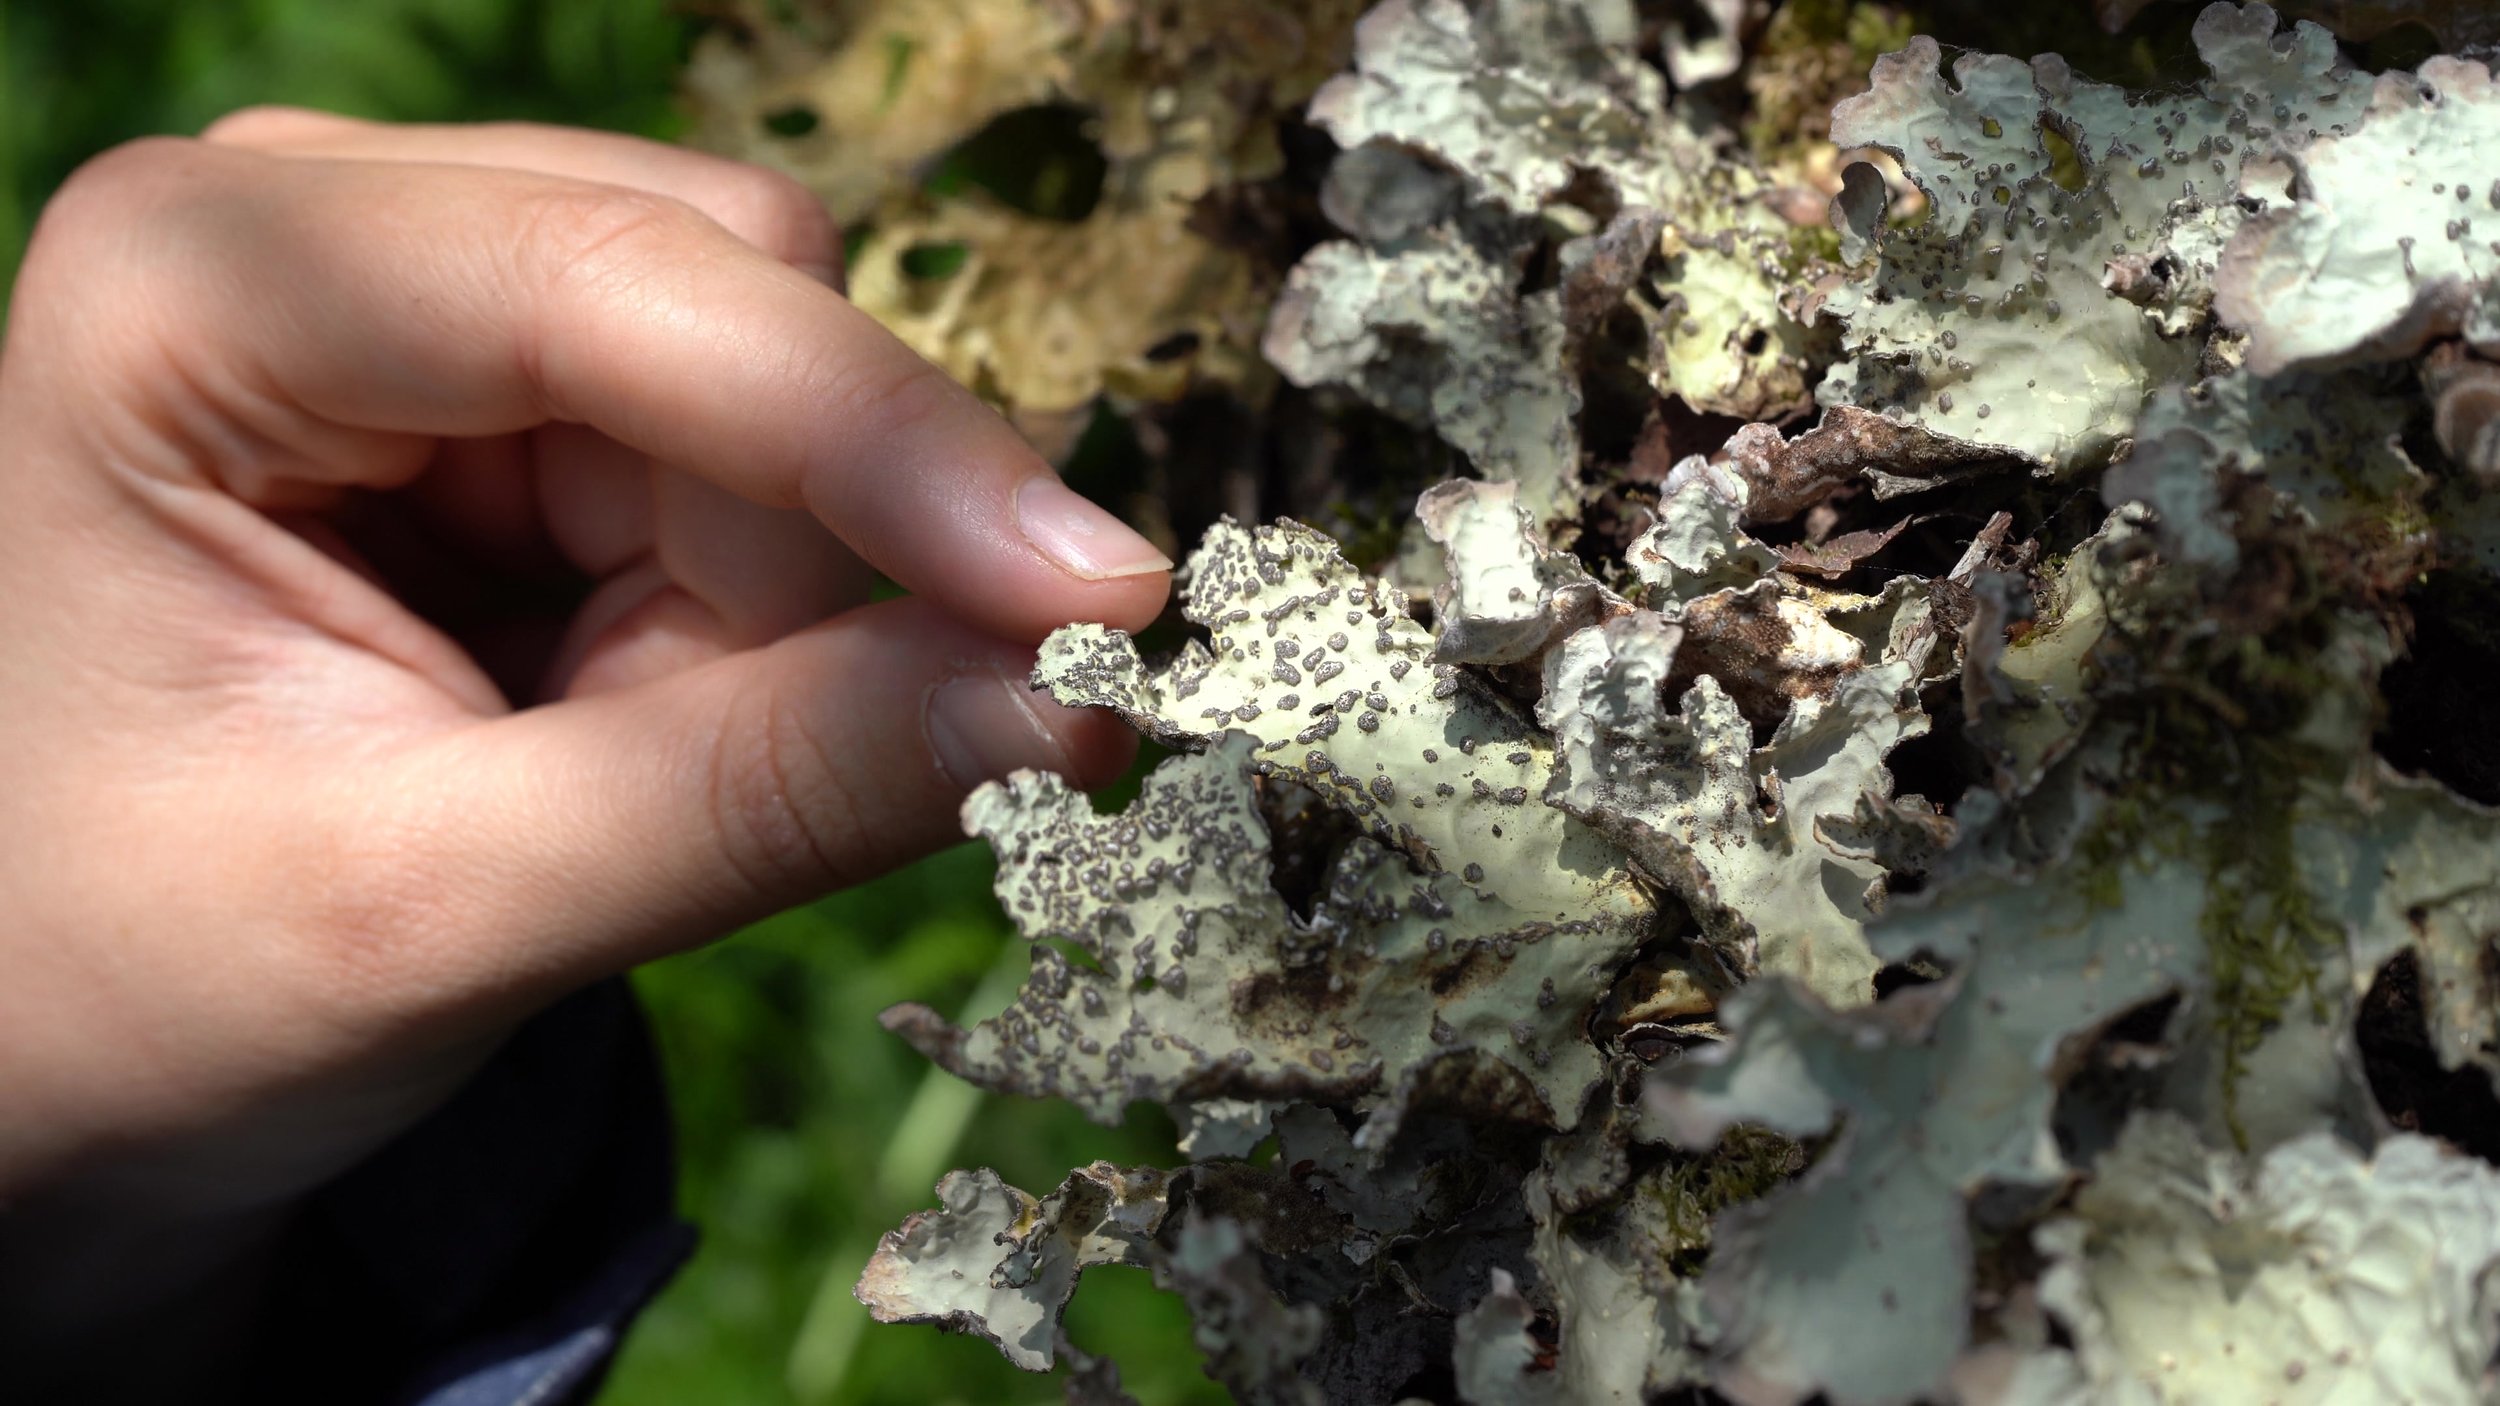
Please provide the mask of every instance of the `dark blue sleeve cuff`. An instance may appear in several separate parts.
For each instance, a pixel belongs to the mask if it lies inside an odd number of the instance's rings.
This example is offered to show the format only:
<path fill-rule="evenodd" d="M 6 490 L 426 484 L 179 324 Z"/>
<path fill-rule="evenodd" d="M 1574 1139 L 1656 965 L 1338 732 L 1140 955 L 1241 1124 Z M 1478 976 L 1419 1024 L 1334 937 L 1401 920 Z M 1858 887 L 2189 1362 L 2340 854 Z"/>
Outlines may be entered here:
<path fill-rule="evenodd" d="M 675 1215 L 672 1150 L 665 1094 L 647 1026 L 622 979 L 596 985 L 550 1008 L 515 1033 L 451 1103 L 311 1198 L 288 1233 L 245 1401 L 371 1402 L 402 1406 L 550 1406 L 590 1399 L 630 1324 L 690 1253 L 694 1231 Z"/>

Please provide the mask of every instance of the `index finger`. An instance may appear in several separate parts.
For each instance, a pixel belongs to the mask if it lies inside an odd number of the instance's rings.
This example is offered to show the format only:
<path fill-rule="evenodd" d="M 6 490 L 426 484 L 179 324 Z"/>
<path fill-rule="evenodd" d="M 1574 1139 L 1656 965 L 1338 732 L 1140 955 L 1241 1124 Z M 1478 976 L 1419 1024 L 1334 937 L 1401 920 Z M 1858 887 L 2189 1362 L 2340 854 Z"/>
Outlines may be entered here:
<path fill-rule="evenodd" d="M 394 162 L 284 160 L 187 142 L 135 147 L 60 199 L 45 223 L 87 226 L 52 241 L 119 250 L 130 296 L 144 300 L 150 347 L 192 388 L 268 387 L 284 410 L 357 431 L 476 437 L 556 421 L 579 422 L 763 504 L 806 507 L 887 576 L 990 632 L 1026 640 L 1074 618 L 1140 626 L 1161 606 L 1170 561 L 1115 518 L 1071 491 L 999 416 L 838 294 L 740 240 L 686 204 L 643 192 L 521 172 Z M 224 406 L 265 439 L 268 404 Z M 95 319 L 70 317 L 52 335 L 94 337 Z"/>
<path fill-rule="evenodd" d="M 497 167 L 647 191 L 683 200 L 754 246 L 838 289 L 843 287 L 841 231 L 821 202 L 798 181 L 782 172 L 693 149 L 611 132 L 519 122 L 452 124 L 382 123 L 306 109 L 263 106 L 232 112 L 201 131 L 201 141 L 276 155 L 309 158 L 398 161 Z"/>

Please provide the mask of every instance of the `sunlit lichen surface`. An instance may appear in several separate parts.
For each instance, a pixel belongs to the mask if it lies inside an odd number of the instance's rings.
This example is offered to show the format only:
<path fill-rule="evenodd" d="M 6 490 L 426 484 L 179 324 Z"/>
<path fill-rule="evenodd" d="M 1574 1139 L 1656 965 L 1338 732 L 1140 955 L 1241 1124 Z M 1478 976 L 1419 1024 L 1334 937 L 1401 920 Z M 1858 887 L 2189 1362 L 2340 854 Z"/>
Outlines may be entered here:
<path fill-rule="evenodd" d="M 1096 1406 L 1129 1399 L 1059 1316 L 1089 1266 L 1140 1266 L 1191 1308 L 1209 1374 L 1247 1403 L 2466 1403 L 2500 1399 L 2500 1030 L 2500 308 L 2500 108 L 2475 7 L 2429 4 L 2007 6 L 1591 0 L 1271 0 L 1235 7 L 1114 0 L 859 1 L 756 16 L 697 62 L 700 139 L 785 165 L 865 226 L 859 296 L 1051 448 L 1066 416 L 1105 404 L 1137 427 L 1149 524 L 1192 543 L 1168 639 L 1074 625 L 1045 644 L 1033 682 L 1063 703 L 1111 709 L 1167 750 L 1131 803 L 1104 811 L 1045 774 L 985 785 L 964 807 L 1034 960 L 1014 1001 L 963 1023 L 905 1006 L 887 1026 L 964 1079 L 1118 1120 L 1139 1100 L 1167 1105 L 1183 1133 L 1179 1166 L 1077 1168 L 1055 1189 L 961 1171 L 876 1251 L 858 1291 L 878 1317 L 976 1333 Z M 946 179 L 990 129 L 1070 112 L 1101 189 L 1082 209 Z"/>

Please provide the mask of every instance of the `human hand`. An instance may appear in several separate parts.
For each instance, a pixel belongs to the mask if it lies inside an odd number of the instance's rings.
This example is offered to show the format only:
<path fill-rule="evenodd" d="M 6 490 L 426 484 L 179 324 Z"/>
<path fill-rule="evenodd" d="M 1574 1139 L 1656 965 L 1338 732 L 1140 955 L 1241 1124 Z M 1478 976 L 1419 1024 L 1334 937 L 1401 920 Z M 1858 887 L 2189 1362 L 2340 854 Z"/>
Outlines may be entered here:
<path fill-rule="evenodd" d="M 1070 619 L 1140 626 L 1160 608 L 1169 562 L 1067 489 L 1002 421 L 833 292 L 839 235 L 798 185 L 754 168 L 624 138 L 530 127 L 392 128 L 272 109 L 230 117 L 197 141 L 148 141 L 100 157 L 65 187 L 42 218 L 13 298 L 0 389 L 0 1199 L 182 1224 L 242 1223 L 332 1176 L 438 1104 L 514 1024 L 565 991 L 907 860 L 956 837 L 957 802 L 979 780 L 1028 764 L 1100 784 L 1126 762 L 1127 729 L 1050 705 L 1023 687 L 1032 641 Z M 532 634 L 514 611 L 458 606 L 482 576 L 545 567 L 576 573 L 588 593 L 562 627 Z M 916 594 L 866 605 L 873 567 Z"/>

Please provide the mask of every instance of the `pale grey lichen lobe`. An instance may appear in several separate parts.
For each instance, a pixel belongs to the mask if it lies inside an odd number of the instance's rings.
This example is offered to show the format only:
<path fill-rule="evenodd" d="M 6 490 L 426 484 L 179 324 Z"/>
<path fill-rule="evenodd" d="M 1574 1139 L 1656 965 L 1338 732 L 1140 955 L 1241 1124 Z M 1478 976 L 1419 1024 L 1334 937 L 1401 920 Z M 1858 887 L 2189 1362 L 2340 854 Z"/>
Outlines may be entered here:
<path fill-rule="evenodd" d="M 916 1214 L 882 1238 L 854 1293 L 880 1322 L 925 1322 L 984 1337 L 1021 1368 L 1045 1370 L 1054 1359 L 1059 1319 L 1083 1269 L 1102 1264 L 1139 1264 L 1166 1212 L 1167 1173 L 1094 1164 L 1073 1173 L 1059 1190 L 1038 1202 L 988 1170 L 950 1172 L 937 1187 L 941 1209 Z"/>
<path fill-rule="evenodd" d="M 2155 1112 L 2137 1113 L 2067 1213 L 2032 1232 L 2049 1265 L 2040 1282 L 2041 1302 L 2066 1332 L 2063 1345 L 2039 1348 L 2015 1362 L 2009 1406 L 2091 1401 L 2146 1406 L 2174 1400 L 2393 1401 L 2458 1404 L 2490 1398 L 2490 1362 L 2500 1347 L 2500 1300 L 2491 1283 L 2500 1265 L 2500 1172 L 2422 1136 L 2394 1134 L 2367 1157 L 2322 1131 L 2251 1158 L 2206 1148 L 2186 1122 Z"/>
<path fill-rule="evenodd" d="M 1548 658 L 1542 717 L 1562 746 L 1563 763 L 1543 794 L 1548 804 L 1587 820 L 1626 848 L 1681 896 L 1738 970 L 1790 976 L 1836 1007 L 1870 1000 L 1877 962 L 1863 935 L 1884 887 L 1882 868 L 1817 836 L 1820 819 L 1846 817 L 1865 794 L 1890 801 L 1892 781 L 1881 760 L 1897 743 L 1925 732 L 1928 722 L 1911 695 L 1926 652 L 1842 674 L 1830 697 L 1799 700 L 1767 747 L 1756 751 L 1751 726 L 1715 678 L 1702 674 L 1671 712 L 1661 702 L 1687 633 L 1664 618 L 1644 612 L 1575 635 Z"/>
<path fill-rule="evenodd" d="M 1835 366 L 1818 393 L 1825 405 L 1860 405 L 1966 442 L 2001 447 L 2060 473 L 2099 464 L 2128 433 L 2146 394 L 2194 376 L 2225 242 L 2278 180 L 2275 156 L 2359 125 L 2369 82 L 2344 67 L 2329 33 L 2303 21 L 2279 37 L 2271 8 L 2214 4 L 2198 18 L 2193 36 L 2210 75 L 2186 92 L 2140 95 L 2080 78 L 2053 53 L 2030 60 L 1966 53 L 1944 79 L 1939 46 L 1925 36 L 1877 62 L 1870 91 L 1834 110 L 1834 140 L 1889 151 L 1935 208 L 1914 228 L 1885 228 L 1880 202 L 1837 202 L 1848 246 L 1873 250 L 1872 268 L 1834 292 L 1824 307 L 1845 321 L 1849 360 Z"/>
<path fill-rule="evenodd" d="M 1313 248 L 1290 274 L 1262 342 L 1269 359 L 1298 385 L 1344 384 L 1391 413 L 1439 432 L 1484 478 L 1517 480 L 1522 504 L 1555 540 L 1571 536 L 1583 499 L 1579 425 L 1582 352 L 1612 315 L 1623 314 L 1643 330 L 1635 367 L 1653 387 L 1700 410 L 1749 418 L 1785 417 L 1810 405 L 1811 337 L 1794 312 L 1816 263 L 1771 206 L 1772 185 L 1730 142 L 1708 138 L 1670 109 L 1662 76 L 1640 57 L 1641 18 L 1629 0 L 1526 0 L 1469 6 L 1457 0 L 1384 0 L 1358 24 L 1352 68 L 1315 94 L 1309 116 L 1345 150 L 1330 173 L 1322 207 L 1352 237 Z M 1560 287 L 1539 287 L 1537 249 L 1546 219 L 1589 224 L 1575 181 L 1604 185 L 1613 217 L 1560 246 Z"/>
<path fill-rule="evenodd" d="M 1439 228 L 1381 251 L 1342 241 L 1321 245 L 1294 268 L 1275 304 L 1262 348 L 1271 362 L 1297 385 L 1346 384 L 1390 414 L 1437 432 L 1488 477 L 1518 480 L 1541 523 L 1559 526 L 1576 518 L 1580 506 L 1578 412 L 1581 392 L 1566 363 L 1561 300 L 1552 292 L 1521 295 L 1517 268 L 1455 228 Z"/>
<path fill-rule="evenodd" d="M 2222 318 L 2249 331 L 2248 366 L 2261 374 L 2407 356 L 2437 337 L 2460 335 L 2485 356 L 2500 352 L 2500 91 L 2484 63 L 2441 56 L 2426 61 L 2417 73 L 2383 74 L 2369 91 L 2365 121 L 2288 154 L 2287 199 L 2242 225 L 2223 252 L 2218 283 Z"/>
<path fill-rule="evenodd" d="M 1134 1099 L 1243 1098 L 1396 1101 L 1438 1061 L 1461 1056 L 1488 1062 L 1519 1092 L 1519 1110 L 1567 1126 L 1601 1073 L 1597 1054 L 1578 1034 L 1608 975 L 1650 930 L 1656 910 L 1620 851 L 1564 813 L 1536 803 L 1552 770 L 1551 745 L 1526 720 L 1433 654 L 1395 589 L 1352 570 L 1324 537 L 1292 524 L 1256 529 L 1218 526 L 1186 566 L 1185 612 L 1212 632 L 1160 667 L 1148 667 L 1126 636 L 1087 625 L 1062 630 L 1045 645 L 1035 678 L 1065 704 L 1112 707 L 1167 744 L 1205 748 L 1161 765 L 1127 814 L 1103 817 L 1055 778 L 1027 775 L 983 788 L 966 803 L 966 824 L 1000 851 L 999 897 L 1035 947 L 1035 975 L 1006 1012 L 965 1032 L 914 1006 L 892 1012 L 888 1023 L 948 1067 L 991 1086 L 1067 1099 L 1110 1122 Z M 1354 819 L 1365 833 L 1339 856 L 1309 917 L 1295 915 L 1270 883 L 1270 839 L 1252 788 L 1260 778 L 1304 786 Z M 1072 943 L 1085 957 L 1071 962 L 1054 943 Z"/>
<path fill-rule="evenodd" d="M 1452 663 L 1486 665 L 1516 664 L 1542 656 L 1559 639 L 1632 607 L 1592 578 L 1574 556 L 1548 548 L 1533 516 L 1519 505 L 1516 483 L 1451 481 L 1427 490 L 1417 503 L 1416 521 L 1443 553 L 1448 568 L 1446 585 L 1435 594 L 1435 658 Z"/>
<path fill-rule="evenodd" d="M 2494 344 L 2500 102 L 2480 67 L 2446 59 L 2373 81 L 2348 69 L 2331 37 L 2256 5 L 2210 5 L 2193 25 L 2204 78 L 2140 94 L 2079 79 L 2065 62 L 1904 47 L 1835 115 L 1834 137 L 1895 152 L 1927 215 L 1893 223 L 1894 186 L 1869 165 L 1838 175 L 1830 232 L 1730 151 L 1707 93 L 1669 98 L 1630 0 L 1389 0 L 1310 114 L 1340 144 L 1317 205 L 1345 236 L 1305 249 L 1267 328 L 1275 367 L 1388 412 L 1328 446 L 1464 456 L 1478 478 L 1431 488 L 1396 549 L 1396 580 L 1432 584 L 1430 607 L 1357 570 L 1315 529 L 1219 523 L 1184 568 L 1182 612 L 1203 636 L 1152 661 L 1124 633 L 1076 625 L 1045 642 L 1034 680 L 1064 704 L 1109 708 L 1174 750 L 1115 815 L 1050 777 L 1020 772 L 966 802 L 1033 970 L 1009 1008 L 963 1029 L 909 1006 L 888 1022 L 982 1088 L 1065 1099 L 1106 1122 L 1140 1099 L 1171 1107 L 1189 1165 L 1167 1174 L 1091 1166 L 1042 1200 L 966 1175 L 881 1247 L 859 1291 L 880 1316 L 981 1332 L 1021 1366 L 1053 1361 L 1068 1287 L 1088 1264 L 1143 1265 L 1191 1307 L 1211 1374 L 1244 1402 L 1641 1406 L 1701 1387 L 1747 1406 L 2143 1403 L 2182 1399 L 2482 1401 L 2500 1336 L 2500 1174 L 2397 1126 L 2474 1140 L 2500 1060 L 2500 812 L 2483 803 L 2494 755 L 2466 705 L 2500 574 L 2500 347 Z M 1849 5 L 1844 49 L 1898 47 L 1892 7 Z M 1806 374 L 1838 349 L 1819 423 L 1793 421 Z M 1080 1353 L 1084 1402 L 1119 1401 Z"/>
<path fill-rule="evenodd" d="M 1553 772 L 1553 744 L 1528 718 L 1463 669 L 1436 661 L 1434 635 L 1410 618 L 1401 592 L 1352 568 L 1326 536 L 1288 521 L 1257 529 L 1219 523 L 1185 564 L 1182 613 L 1210 633 L 1161 665 L 1148 666 L 1127 636 L 1095 626 L 1069 626 L 1045 642 L 1034 679 L 1064 705 L 1108 707 L 1167 745 L 1192 746 L 1231 732 L 1251 742 L 1260 771 L 1311 788 L 1356 819 L 1373 839 L 1404 854 L 1428 875 L 1483 873 L 1467 882 L 1530 919 L 1640 923 L 1652 909 L 1633 882 L 1621 852 L 1567 816 L 1532 803 Z"/>
<path fill-rule="evenodd" d="M 1976 881 L 1894 917 L 1874 931 L 1877 955 L 1889 961 L 1930 953 L 1955 970 L 1954 981 L 1919 998 L 1836 1014 L 1777 984 L 1749 988 L 1729 1015 L 1734 1044 L 1703 1052 L 1674 1079 L 1651 1082 L 1646 1110 L 1654 1134 L 1688 1146 L 1711 1146 L 1730 1126 L 1751 1121 L 1795 1137 L 1837 1133 L 1818 1175 L 1745 1210 L 1724 1225 L 1704 1284 L 1734 1373 L 1762 1384 L 1763 1399 L 1802 1400 L 1823 1385 L 1839 1403 L 1900 1402 L 1940 1393 L 1967 1342 L 1972 1268 L 1965 1205 L 1986 1186 L 2052 1186 L 2067 1172 L 2048 1130 L 2056 1095 L 2054 1063 L 2066 1041 L 2191 980 L 2204 880 L 2190 865 L 2161 865 L 2125 876 L 2116 907 L 2024 875 Z M 1833 1257 L 1832 1246 L 1873 1240 L 1868 1252 Z"/>

